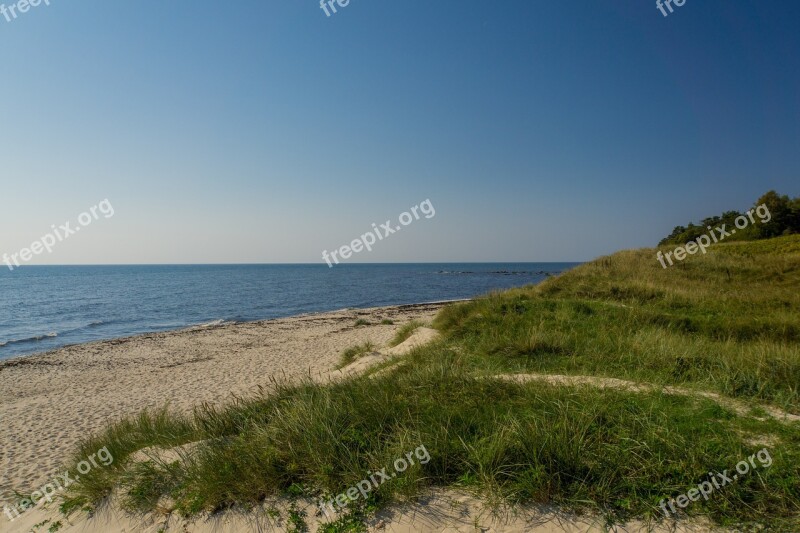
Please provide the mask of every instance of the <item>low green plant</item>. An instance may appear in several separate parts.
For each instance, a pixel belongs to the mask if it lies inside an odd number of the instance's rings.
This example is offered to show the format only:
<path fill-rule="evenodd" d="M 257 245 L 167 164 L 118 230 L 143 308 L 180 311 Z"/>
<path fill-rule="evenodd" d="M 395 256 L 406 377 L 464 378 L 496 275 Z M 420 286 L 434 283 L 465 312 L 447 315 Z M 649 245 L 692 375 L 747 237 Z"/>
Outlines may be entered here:
<path fill-rule="evenodd" d="M 289 523 L 288 531 L 291 533 L 308 533 L 309 528 L 305 520 L 306 513 L 302 510 L 299 510 L 294 502 L 290 507 L 288 514 L 288 525 Z"/>
<path fill-rule="evenodd" d="M 349 348 L 341 354 L 339 363 L 336 368 L 340 369 L 350 364 L 363 355 L 374 351 L 376 347 L 372 342 L 367 341 L 363 343 Z"/>
<path fill-rule="evenodd" d="M 49 523 L 51 521 L 48 519 L 46 519 L 41 522 L 34 524 L 31 528 L 31 530 L 35 532 L 35 531 Z"/>
<path fill-rule="evenodd" d="M 398 330 L 393 339 L 388 343 L 391 348 L 400 344 L 406 340 L 412 335 L 414 331 L 420 327 L 424 326 L 424 322 L 414 320 L 404 325 Z"/>
<path fill-rule="evenodd" d="M 324 523 L 318 529 L 318 533 L 365 533 L 369 530 L 366 525 L 366 516 L 363 510 L 356 508 L 349 508 L 345 514 L 333 521 Z"/>

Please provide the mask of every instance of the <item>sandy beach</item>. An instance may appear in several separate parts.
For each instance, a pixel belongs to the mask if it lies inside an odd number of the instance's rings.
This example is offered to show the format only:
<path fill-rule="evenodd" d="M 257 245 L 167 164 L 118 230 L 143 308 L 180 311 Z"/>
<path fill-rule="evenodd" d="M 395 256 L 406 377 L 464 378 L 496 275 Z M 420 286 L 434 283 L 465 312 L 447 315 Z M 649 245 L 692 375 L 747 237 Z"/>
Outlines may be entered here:
<path fill-rule="evenodd" d="M 172 409 L 188 411 L 204 402 L 221 403 L 235 395 L 246 396 L 261 386 L 268 386 L 271 377 L 328 379 L 344 349 L 367 340 L 381 346 L 390 340 L 399 326 L 411 320 L 429 321 L 444 304 L 439 303 L 317 313 L 273 320 L 194 328 L 77 345 L 42 354 L 0 362 L 0 418 L 3 428 L 0 434 L 0 499 L 11 500 L 13 491 L 30 492 L 56 475 L 69 450 L 84 436 L 103 428 L 107 423 L 149 408 L 160 408 L 168 403 Z M 354 326 L 357 319 L 369 321 L 369 326 Z M 381 320 L 391 320 L 395 325 L 380 325 Z"/>

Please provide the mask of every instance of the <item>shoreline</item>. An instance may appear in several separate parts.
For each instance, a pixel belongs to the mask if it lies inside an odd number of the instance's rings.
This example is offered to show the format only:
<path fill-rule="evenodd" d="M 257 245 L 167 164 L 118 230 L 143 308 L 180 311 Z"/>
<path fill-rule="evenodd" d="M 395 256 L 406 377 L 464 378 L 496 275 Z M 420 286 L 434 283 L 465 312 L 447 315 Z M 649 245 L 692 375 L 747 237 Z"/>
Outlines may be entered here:
<path fill-rule="evenodd" d="M 466 302 L 475 298 L 465 298 L 461 299 L 440 300 L 407 304 L 395 304 L 386 306 L 366 307 L 348 307 L 323 311 L 317 311 L 299 314 L 251 320 L 233 320 L 217 319 L 210 322 L 200 323 L 162 330 L 158 330 L 89 341 L 72 343 L 46 350 L 23 354 L 18 354 L 5 358 L 0 358 L 0 371 L 9 363 L 13 366 L 20 364 L 17 360 L 49 355 L 65 349 L 96 344 L 110 343 L 163 334 L 172 334 L 202 329 L 202 330 L 235 325 L 260 323 L 293 318 L 298 318 L 350 311 L 358 311 L 396 308 L 401 309 L 432 305 L 445 305 L 453 303 Z"/>
<path fill-rule="evenodd" d="M 342 350 L 366 341 L 384 346 L 402 325 L 413 320 L 431 321 L 440 308 L 454 302 L 436 302 L 309 313 L 281 318 L 185 328 L 71 345 L 40 353 L 20 356 L 0 362 L 0 418 L 5 426 L 0 438 L 0 502 L 13 500 L 13 493 L 33 490 L 58 471 L 61 463 L 82 438 L 101 429 L 108 423 L 137 413 L 144 409 L 157 409 L 169 404 L 170 409 L 185 412 L 204 402 L 222 404 L 236 396 L 248 395 L 269 384 L 271 377 L 293 380 L 302 378 L 327 379 L 334 373 Z M 367 320 L 369 325 L 355 326 L 356 320 Z M 382 320 L 391 320 L 393 324 L 382 324 Z"/>

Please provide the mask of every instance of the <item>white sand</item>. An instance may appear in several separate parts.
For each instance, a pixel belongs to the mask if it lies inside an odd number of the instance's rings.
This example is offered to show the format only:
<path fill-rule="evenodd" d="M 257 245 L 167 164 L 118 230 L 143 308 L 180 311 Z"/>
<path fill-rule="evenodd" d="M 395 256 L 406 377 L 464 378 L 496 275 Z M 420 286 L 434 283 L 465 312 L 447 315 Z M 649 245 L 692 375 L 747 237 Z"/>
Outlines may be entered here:
<path fill-rule="evenodd" d="M 299 377 L 307 375 L 322 379 L 333 371 L 343 350 L 367 340 L 381 347 L 391 339 L 400 325 L 412 320 L 430 321 L 442 304 L 421 305 L 340 311 L 249 323 L 233 324 L 145 335 L 68 347 L 44 354 L 19 358 L 0 363 L 0 502 L 12 500 L 9 490 L 29 493 L 50 480 L 81 437 L 101 429 L 109 422 L 148 408 L 160 408 L 168 402 L 172 408 L 188 411 L 202 402 L 223 402 L 235 395 L 249 395 L 260 385 L 267 386 L 271 376 Z M 364 319 L 376 325 L 355 327 L 356 319 Z M 395 325 L 379 325 L 382 319 L 394 320 Z"/>

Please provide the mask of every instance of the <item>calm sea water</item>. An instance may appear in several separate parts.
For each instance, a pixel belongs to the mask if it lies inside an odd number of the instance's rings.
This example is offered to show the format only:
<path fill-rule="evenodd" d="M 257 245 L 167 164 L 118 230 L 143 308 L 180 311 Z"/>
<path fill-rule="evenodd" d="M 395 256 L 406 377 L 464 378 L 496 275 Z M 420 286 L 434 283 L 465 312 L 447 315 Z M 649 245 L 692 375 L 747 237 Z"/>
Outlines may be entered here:
<path fill-rule="evenodd" d="M 0 359 L 49 350 L 66 345 L 222 321 L 248 321 L 339 309 L 427 302 L 474 297 L 490 291 L 541 282 L 548 273 L 554 274 L 572 268 L 577 263 L 534 263 L 448 264 L 399 264 L 339 265 L 331 269 L 324 265 L 203 265 L 181 266 L 29 266 L 14 270 L 0 269 Z"/>

